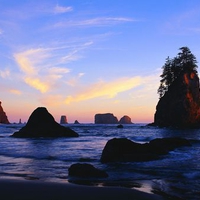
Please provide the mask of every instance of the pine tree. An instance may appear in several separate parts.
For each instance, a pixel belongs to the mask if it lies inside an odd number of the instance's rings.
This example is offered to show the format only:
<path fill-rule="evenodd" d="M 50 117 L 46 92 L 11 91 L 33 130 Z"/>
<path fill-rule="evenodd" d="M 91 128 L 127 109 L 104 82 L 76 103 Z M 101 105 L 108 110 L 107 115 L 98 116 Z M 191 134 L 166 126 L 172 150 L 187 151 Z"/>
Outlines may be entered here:
<path fill-rule="evenodd" d="M 162 66 L 163 72 L 160 76 L 161 77 L 159 89 L 158 87 L 158 93 L 160 97 L 160 98 L 164 95 L 166 91 L 168 91 L 169 86 L 176 80 L 183 71 L 187 71 L 189 72 L 193 71 L 193 72 L 197 73 L 197 67 L 198 69 L 196 57 L 193 55 L 188 47 L 182 47 L 178 50 L 181 50 L 181 52 L 179 52 L 177 56 L 172 59 L 171 60 L 168 56 L 165 63 L 163 67 Z"/>

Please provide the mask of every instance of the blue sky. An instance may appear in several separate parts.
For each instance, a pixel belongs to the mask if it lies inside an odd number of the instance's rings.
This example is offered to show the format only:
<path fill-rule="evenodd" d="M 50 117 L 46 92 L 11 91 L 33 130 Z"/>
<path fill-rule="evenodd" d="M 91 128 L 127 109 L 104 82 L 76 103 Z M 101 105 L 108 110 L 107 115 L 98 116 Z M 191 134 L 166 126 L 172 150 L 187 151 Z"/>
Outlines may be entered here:
<path fill-rule="evenodd" d="M 157 92 L 160 80 L 161 68 L 168 56 L 172 58 L 178 54 L 180 46 L 188 46 L 199 62 L 200 59 L 200 0 L 194 0 L 102 0 L 17 0 L 0 0 L 0 85 L 2 105 L 11 122 L 18 122 L 20 117 L 25 122 L 34 109 L 40 106 L 45 106 L 58 122 L 61 115 L 66 115 L 70 123 L 77 120 L 83 123 L 94 122 L 94 114 L 111 112 L 120 119 L 124 115 L 130 116 L 133 122 L 153 122 L 155 108 L 159 98 Z"/>

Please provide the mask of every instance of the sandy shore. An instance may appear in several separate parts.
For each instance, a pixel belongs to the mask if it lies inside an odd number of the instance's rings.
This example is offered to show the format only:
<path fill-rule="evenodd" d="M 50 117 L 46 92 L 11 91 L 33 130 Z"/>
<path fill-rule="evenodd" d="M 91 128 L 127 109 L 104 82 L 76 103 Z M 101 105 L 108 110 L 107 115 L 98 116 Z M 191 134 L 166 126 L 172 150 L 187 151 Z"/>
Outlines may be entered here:
<path fill-rule="evenodd" d="M 82 199 L 91 200 L 109 200 L 113 199 L 118 200 L 163 200 L 163 198 L 157 195 L 142 192 L 132 189 L 125 188 L 119 187 L 106 187 L 84 186 L 79 185 L 64 183 L 60 183 L 44 182 L 33 180 L 18 180 L 4 179 L 0 179 L 0 199 L 3 200 L 62 200 L 66 199 L 73 200 L 78 200 Z"/>

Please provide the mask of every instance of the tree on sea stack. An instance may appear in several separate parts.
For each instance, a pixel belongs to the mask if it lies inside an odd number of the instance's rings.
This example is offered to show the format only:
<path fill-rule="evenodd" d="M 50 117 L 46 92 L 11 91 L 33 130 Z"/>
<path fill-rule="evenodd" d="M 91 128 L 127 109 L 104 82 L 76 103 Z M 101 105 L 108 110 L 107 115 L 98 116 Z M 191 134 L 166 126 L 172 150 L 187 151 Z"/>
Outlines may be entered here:
<path fill-rule="evenodd" d="M 179 52 L 177 56 L 172 59 L 168 57 L 163 67 L 162 66 L 163 71 L 161 75 L 160 85 L 158 89 L 158 93 L 160 98 L 158 103 L 156 107 L 156 112 L 154 118 L 154 124 L 158 126 L 167 127 L 171 126 L 172 127 L 190 128 L 191 127 L 200 127 L 200 102 L 199 79 L 197 69 L 198 68 L 197 63 L 196 57 L 193 55 L 188 47 L 181 47 Z"/>
<path fill-rule="evenodd" d="M 181 51 L 175 58 L 171 59 L 168 56 L 165 63 L 163 67 L 163 73 L 159 76 L 163 79 L 160 80 L 160 85 L 158 89 L 158 92 L 160 96 L 160 98 L 163 96 L 170 86 L 179 76 L 182 72 L 195 72 L 193 73 L 197 74 L 197 67 L 198 69 L 196 57 L 193 55 L 188 47 L 181 47 L 180 49 Z"/>

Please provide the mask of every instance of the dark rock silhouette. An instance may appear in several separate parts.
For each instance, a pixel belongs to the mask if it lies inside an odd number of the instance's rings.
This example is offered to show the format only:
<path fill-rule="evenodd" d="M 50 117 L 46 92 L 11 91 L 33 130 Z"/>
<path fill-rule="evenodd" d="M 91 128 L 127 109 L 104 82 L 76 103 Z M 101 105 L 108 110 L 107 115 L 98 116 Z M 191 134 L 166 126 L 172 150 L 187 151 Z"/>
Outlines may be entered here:
<path fill-rule="evenodd" d="M 116 117 L 111 113 L 106 113 L 104 114 L 96 114 L 95 117 L 95 124 L 118 124 L 118 120 L 117 117 Z"/>
<path fill-rule="evenodd" d="M 200 98 L 199 79 L 198 75 L 194 72 L 183 72 L 172 84 L 168 89 L 168 91 L 160 99 L 156 107 L 156 111 L 154 117 L 154 125 L 164 127 L 176 127 L 185 128 L 200 127 Z"/>
<path fill-rule="evenodd" d="M 64 115 L 62 115 L 60 120 L 60 124 L 68 124 L 67 119 L 68 118 Z"/>
<path fill-rule="evenodd" d="M 108 175 L 105 171 L 95 168 L 93 165 L 85 163 L 83 164 L 77 163 L 72 165 L 71 165 L 68 170 L 69 173 L 67 173 L 71 176 L 79 177 L 84 178 L 89 178 L 93 177 L 98 178 L 104 178 L 108 177 Z"/>
<path fill-rule="evenodd" d="M 3 109 L 1 105 L 1 100 L 0 102 L 0 123 L 5 124 L 10 124 L 10 123 L 6 115 L 6 114 Z"/>
<path fill-rule="evenodd" d="M 78 137 L 79 135 L 74 131 L 67 127 L 62 126 L 55 121 L 53 117 L 47 110 L 45 107 L 37 107 L 39 108 L 35 109 L 29 118 L 27 124 L 23 127 L 17 132 L 16 132 L 11 136 L 16 137 L 62 137 Z"/>
<path fill-rule="evenodd" d="M 124 125 L 121 124 L 117 125 L 117 128 L 123 128 L 123 126 Z"/>
<path fill-rule="evenodd" d="M 122 117 L 119 121 L 120 124 L 132 124 L 131 119 L 129 116 L 126 115 Z"/>
<path fill-rule="evenodd" d="M 74 124 L 81 124 L 77 121 L 79 120 L 75 120 Z"/>
<path fill-rule="evenodd" d="M 191 146 L 188 140 L 180 138 L 165 138 L 155 139 L 151 141 L 148 143 L 142 144 L 136 143 L 128 139 L 124 138 L 115 138 L 110 140 L 106 143 L 106 144 L 104 148 L 100 159 L 102 163 L 113 162 L 120 162 L 118 161 L 127 162 L 134 161 L 138 162 L 143 161 L 147 161 L 159 159 L 161 158 L 161 156 L 166 154 L 170 151 L 175 149 L 176 148 L 184 146 Z"/>

